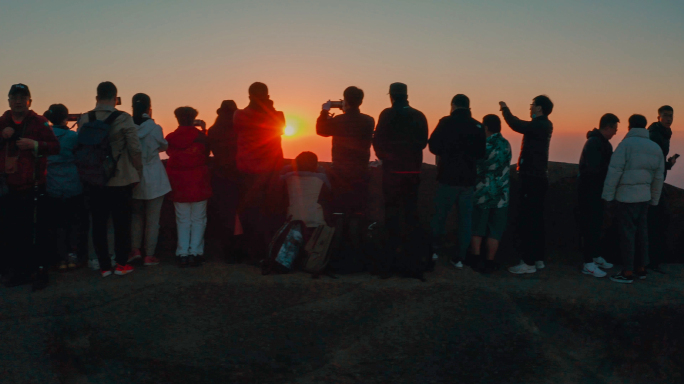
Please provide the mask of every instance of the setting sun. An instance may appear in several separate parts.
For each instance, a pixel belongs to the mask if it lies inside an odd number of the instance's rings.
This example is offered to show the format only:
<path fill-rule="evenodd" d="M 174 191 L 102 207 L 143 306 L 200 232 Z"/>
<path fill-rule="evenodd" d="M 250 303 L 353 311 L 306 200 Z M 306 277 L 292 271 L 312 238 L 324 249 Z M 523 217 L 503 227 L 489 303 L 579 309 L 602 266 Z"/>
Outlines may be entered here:
<path fill-rule="evenodd" d="M 284 135 L 289 137 L 295 135 L 297 131 L 295 127 L 293 125 L 289 124 L 288 124 L 284 130 Z"/>

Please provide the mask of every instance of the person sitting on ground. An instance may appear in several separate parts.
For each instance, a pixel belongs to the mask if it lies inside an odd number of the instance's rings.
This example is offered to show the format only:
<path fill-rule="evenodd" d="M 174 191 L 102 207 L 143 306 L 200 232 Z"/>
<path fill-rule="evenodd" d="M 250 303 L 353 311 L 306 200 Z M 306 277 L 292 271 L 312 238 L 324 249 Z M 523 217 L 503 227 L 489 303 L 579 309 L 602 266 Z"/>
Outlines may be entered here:
<path fill-rule="evenodd" d="M 46 156 L 55 155 L 60 152 L 60 144 L 50 128 L 47 120 L 30 109 L 32 101 L 29 89 L 25 84 L 16 84 L 11 86 L 8 96 L 10 109 L 0 116 L 0 183 L 5 185 L 0 192 L 0 244 L 1 250 L 0 271 L 3 275 L 3 281 L 6 286 L 16 286 L 34 282 L 34 289 L 42 289 L 48 284 L 48 265 L 47 254 L 45 212 L 41 205 L 36 206 L 34 198 L 41 196 L 45 190 Z M 36 280 L 32 278 L 36 273 Z"/>
<path fill-rule="evenodd" d="M 167 149 L 168 144 L 164 137 L 162 127 L 155 123 L 152 117 L 151 99 L 147 94 L 139 93 L 132 98 L 133 110 L 133 120 L 136 125 L 139 139 L 141 144 L 143 169 L 140 183 L 133 189 L 132 210 L 132 250 L 128 260 L 129 263 L 141 257 L 140 249 L 142 245 L 143 233 L 145 241 L 145 256 L 143 262 L 145 266 L 159 265 L 159 259 L 154 256 L 158 240 L 160 216 L 165 195 L 171 191 L 171 186 L 159 154 Z"/>
<path fill-rule="evenodd" d="M 78 142 L 78 134 L 70 130 L 66 123 L 69 113 L 67 107 L 61 104 L 54 104 L 43 114 L 52 124 L 52 129 L 60 144 L 60 153 L 48 157 L 46 182 L 47 202 L 50 213 L 50 230 L 52 243 L 55 244 L 59 262 L 59 271 L 65 271 L 76 268 L 85 263 L 88 257 L 88 220 L 83 218 L 87 214 L 83 192 L 83 187 L 75 162 L 75 157 L 73 151 Z"/>
<path fill-rule="evenodd" d="M 485 274 L 494 272 L 497 268 L 495 257 L 502 237 L 507 224 L 507 215 L 509 202 L 511 151 L 510 143 L 501 135 L 501 119 L 495 115 L 486 115 L 483 119 L 486 137 L 486 156 L 477 162 L 477 175 L 473 200 L 474 205 L 472 222 L 473 234 L 471 241 L 471 251 L 477 260 L 481 252 L 483 238 L 487 237 L 486 246 L 487 252 L 484 264 L 480 270 Z"/>
<path fill-rule="evenodd" d="M 318 163 L 317 155 L 311 152 L 302 152 L 296 158 L 293 165 L 288 165 L 284 167 L 281 173 L 281 179 L 286 182 L 288 189 L 289 202 L 288 215 L 292 215 L 292 220 L 302 220 L 307 228 L 315 228 L 321 225 L 326 225 L 326 211 L 324 208 L 329 200 L 330 190 L 330 184 L 325 171 Z"/>
<path fill-rule="evenodd" d="M 665 162 L 661 148 L 649 138 L 649 133 L 646 129 L 647 121 L 643 115 L 632 115 L 629 119 L 629 131 L 612 156 L 603 190 L 602 198 L 608 202 L 617 201 L 616 214 L 619 226 L 621 251 L 623 260 L 623 271 L 609 278 L 613 281 L 619 283 L 633 283 L 635 273 L 639 279 L 645 279 L 647 274 L 645 268 L 648 263 L 648 236 L 647 213 L 650 205 L 656 207 L 660 199 L 664 180 Z"/>
<path fill-rule="evenodd" d="M 610 112 L 600 118 L 599 128 L 587 133 L 587 141 L 584 146 L 579 163 L 578 190 L 578 200 L 582 235 L 584 239 L 584 263 L 582 273 L 596 277 L 604 277 L 607 273 L 600 268 L 610 269 L 614 266 L 600 256 L 601 243 L 601 235 L 604 219 L 604 202 L 601 198 L 605 181 L 613 151 L 613 148 L 609 140 L 613 138 L 617 132 L 619 121 L 618 117 Z"/>
<path fill-rule="evenodd" d="M 168 144 L 167 153 L 169 157 L 167 164 L 167 171 L 172 189 L 170 196 L 175 208 L 178 240 L 176 254 L 179 258 L 179 267 L 195 266 L 199 265 L 204 254 L 204 235 L 207 219 L 207 201 L 212 195 L 209 170 L 208 165 L 209 149 L 205 132 L 206 124 L 203 120 L 195 120 L 198 114 L 196 109 L 189 107 L 179 107 L 174 112 L 180 127 L 166 137 Z M 200 126 L 202 130 L 196 129 L 196 125 Z"/>

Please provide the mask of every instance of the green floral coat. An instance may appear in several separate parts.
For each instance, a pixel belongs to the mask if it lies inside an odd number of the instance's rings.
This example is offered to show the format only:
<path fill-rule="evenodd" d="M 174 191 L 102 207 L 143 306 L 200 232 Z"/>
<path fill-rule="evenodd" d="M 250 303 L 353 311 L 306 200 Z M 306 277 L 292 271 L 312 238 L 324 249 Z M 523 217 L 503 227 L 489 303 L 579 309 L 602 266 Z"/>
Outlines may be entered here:
<path fill-rule="evenodd" d="M 475 187 L 474 203 L 477 207 L 482 209 L 499 208 L 507 207 L 509 202 L 510 176 L 511 152 L 511 148 L 509 143 L 499 132 L 487 138 L 486 150 L 486 154 L 485 158 L 477 162 L 477 177 Z"/>

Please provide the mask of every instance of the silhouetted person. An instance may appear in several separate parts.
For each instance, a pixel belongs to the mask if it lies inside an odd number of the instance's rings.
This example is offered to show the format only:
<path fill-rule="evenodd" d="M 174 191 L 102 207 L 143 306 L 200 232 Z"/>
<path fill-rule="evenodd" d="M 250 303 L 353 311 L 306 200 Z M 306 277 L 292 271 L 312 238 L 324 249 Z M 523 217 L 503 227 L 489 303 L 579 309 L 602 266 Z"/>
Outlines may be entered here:
<path fill-rule="evenodd" d="M 385 224 L 389 233 L 389 258 L 382 277 L 387 277 L 394 268 L 403 261 L 396 258 L 407 258 L 405 254 L 408 244 L 409 236 L 415 236 L 415 231 L 419 226 L 418 203 L 418 194 L 423 156 L 423 150 L 428 144 L 428 130 L 427 121 L 423 113 L 409 106 L 406 84 L 401 83 L 392 83 L 389 92 L 392 107 L 381 112 L 374 135 L 373 146 L 378 157 L 382 161 L 383 177 L 382 182 L 385 205 Z"/>
<path fill-rule="evenodd" d="M 179 107 L 174 112 L 179 125 L 177 129 L 166 137 L 168 144 L 167 153 L 169 157 L 167 164 L 167 170 L 172 189 L 169 197 L 174 202 L 178 240 L 176 251 L 180 267 L 197 266 L 201 263 L 204 255 L 204 237 L 207 220 L 207 201 L 212 195 L 211 181 L 208 165 L 209 150 L 206 132 L 206 123 L 201 120 L 195 120 L 198 114 L 197 110 L 191 107 Z M 195 127 L 200 126 L 201 130 Z"/>
<path fill-rule="evenodd" d="M 495 115 L 488 115 L 483 118 L 483 123 L 487 137 L 486 152 L 485 157 L 477 161 L 477 176 L 473 201 L 474 205 L 472 222 L 473 234 L 471 241 L 471 250 L 475 260 L 480 259 L 477 265 L 482 273 L 492 273 L 498 268 L 494 260 L 499 246 L 500 241 L 506 228 L 509 201 L 510 179 L 511 149 L 509 142 L 501 135 L 501 119 Z M 486 238 L 486 247 L 487 253 L 484 261 L 479 256 L 482 251 L 482 240 Z"/>
<path fill-rule="evenodd" d="M 332 136 L 332 163 L 331 178 L 333 199 L 332 208 L 335 213 L 343 213 L 349 226 L 349 233 L 353 246 L 358 249 L 360 245 L 360 219 L 364 216 L 368 193 L 370 149 L 372 144 L 375 122 L 372 117 L 361 113 L 359 108 L 365 95 L 362 90 L 353 86 L 345 89 L 343 107 L 344 113 L 333 117 L 329 112 L 330 108 L 330 102 L 323 104 L 321 113 L 317 120 L 316 129 L 319 136 L 327 137 Z"/>
<path fill-rule="evenodd" d="M 209 147 L 214 156 L 212 167 L 212 186 L 214 193 L 210 204 L 217 209 L 220 222 L 223 253 L 225 260 L 230 263 L 238 262 L 240 258 L 236 255 L 239 250 L 237 238 L 234 234 L 239 201 L 239 176 L 236 163 L 237 147 L 237 135 L 233 123 L 233 115 L 238 108 L 234 100 L 224 100 L 217 112 L 217 117 L 213 126 L 209 128 L 208 133 Z"/>
<path fill-rule="evenodd" d="M 665 162 L 663 154 L 659 146 L 649 139 L 649 133 L 645 128 L 647 124 L 646 118 L 641 115 L 632 115 L 629 119 L 629 132 L 618 146 L 611 159 L 607 176 L 604 185 L 602 198 L 609 202 L 617 200 L 617 217 L 620 233 L 620 243 L 623 262 L 622 272 L 611 276 L 611 280 L 618 283 L 632 283 L 635 275 L 640 279 L 646 279 L 646 272 L 645 267 L 648 263 L 648 250 L 649 246 L 647 216 L 649 205 L 656 206 L 660 198 L 664 179 Z"/>
<path fill-rule="evenodd" d="M 667 251 L 666 242 L 668 241 L 666 236 L 669 225 L 669 206 L 667 203 L 667 197 L 666 190 L 663 189 L 661 197 L 657 206 L 649 208 L 648 216 L 649 228 L 649 255 L 650 263 L 648 266 L 649 269 L 662 273 L 661 264 Z M 672 135 L 673 107 L 666 105 L 658 108 L 658 122 L 651 124 L 648 128 L 650 139 L 659 145 L 666 160 L 665 164 L 664 179 L 666 179 L 668 170 L 672 169 L 676 162 L 675 156 L 668 158 L 670 150 L 670 143 Z"/>
<path fill-rule="evenodd" d="M 131 208 L 132 192 L 135 185 L 140 182 L 142 173 L 142 152 L 136 126 L 131 115 L 116 109 L 118 89 L 112 82 L 102 82 L 97 86 L 96 106 L 94 110 L 82 115 L 78 122 L 80 136 L 85 125 L 96 120 L 108 123 L 114 116 L 107 134 L 113 159 L 116 159 L 115 171 L 104 186 L 90 185 L 84 181 L 86 194 L 89 201 L 92 218 L 93 243 L 99 262 L 102 278 L 113 274 L 107 236 L 107 223 L 111 215 L 114 228 L 116 263 L 114 273 L 118 275 L 126 275 L 134 270 L 127 262 L 131 249 L 131 225 L 132 219 Z M 101 164 L 93 164 L 92 167 L 99 167 Z"/>
<path fill-rule="evenodd" d="M 325 202 L 329 197 L 331 186 L 325 171 L 318 163 L 318 158 L 313 152 L 302 152 L 296 158 L 294 164 L 285 166 L 281 172 L 281 178 L 287 183 L 289 202 L 288 215 L 292 215 L 292 220 L 300 220 L 304 222 L 306 228 L 312 229 L 304 232 L 312 233 L 310 232 L 320 225 L 326 225 L 324 208 Z"/>
<path fill-rule="evenodd" d="M 266 85 L 257 81 L 249 87 L 250 102 L 247 107 L 234 113 L 233 120 L 234 128 L 237 135 L 237 152 L 236 161 L 241 180 L 241 211 L 240 218 L 248 243 L 253 262 L 266 256 L 267 248 L 273 234 L 283 220 L 286 206 L 286 194 L 279 176 L 283 163 L 283 154 L 281 146 L 281 139 L 285 125 L 284 113 L 275 110 Z"/>
<path fill-rule="evenodd" d="M 32 101 L 29 89 L 25 84 L 16 84 L 11 86 L 8 96 L 10 110 L 6 111 L 0 118 L 0 179 L 0 188 L 4 187 L 4 191 L 0 192 L 0 227 L 0 236 L 3 240 L 0 261 L 0 270 L 3 274 L 5 286 L 14 286 L 32 282 L 32 274 L 38 272 L 35 288 L 43 288 L 47 283 L 48 251 L 44 243 L 47 233 L 43 203 L 43 196 L 45 191 L 47 156 L 59 154 L 60 150 L 59 142 L 50 128 L 47 120 L 30 109 Z"/>
<path fill-rule="evenodd" d="M 470 109 L 469 99 L 466 95 L 458 94 L 451 99 L 451 114 L 441 119 L 430 137 L 429 144 L 430 151 L 437 156 L 437 180 L 439 184 L 434 201 L 435 205 L 435 213 L 432 219 L 431 224 L 435 256 L 442 252 L 446 233 L 446 220 L 454 204 L 458 204 L 458 241 L 457 252 L 449 258 L 451 263 L 457 268 L 462 269 L 471 240 L 472 228 L 473 198 L 474 190 L 477 174 L 476 161 L 485 157 L 486 147 L 486 137 L 484 128 L 478 121 L 473 118 Z"/>
<path fill-rule="evenodd" d="M 128 262 L 141 258 L 141 249 L 144 233 L 145 247 L 145 256 L 143 260 L 143 265 L 150 266 L 159 264 L 159 260 L 155 255 L 160 225 L 160 217 L 165 195 L 171 191 L 171 186 L 164 166 L 161 161 L 159 153 L 167 150 L 168 144 L 164 137 L 163 128 L 152 119 L 152 109 L 150 96 L 142 93 L 138 93 L 132 97 L 133 118 L 141 145 L 143 166 L 143 170 L 140 183 L 133 188 L 132 211 L 132 250 Z"/>
<path fill-rule="evenodd" d="M 606 261 L 601 255 L 601 247 L 600 243 L 604 218 L 604 202 L 601 198 L 605 181 L 613 151 L 613 148 L 609 140 L 613 138 L 618 130 L 619 118 L 610 112 L 600 118 L 599 128 L 588 132 L 586 141 L 579 162 L 578 196 L 581 232 L 584 242 L 583 253 L 584 257 L 582 273 L 598 277 L 603 277 L 607 274 L 602 269 L 609 269 L 614 266 Z"/>
<path fill-rule="evenodd" d="M 60 153 L 48 157 L 46 182 L 47 202 L 50 211 L 49 224 L 51 235 L 50 241 L 57 252 L 59 263 L 59 271 L 65 271 L 76 268 L 81 264 L 85 264 L 88 258 L 88 231 L 89 221 L 83 194 L 83 188 L 75 161 L 75 157 L 73 151 L 78 142 L 78 135 L 67 126 L 68 111 L 67 107 L 61 104 L 53 104 L 43 115 L 53 124 L 52 129 L 60 144 Z"/>
<path fill-rule="evenodd" d="M 553 130 L 552 122 L 548 119 L 548 115 L 553 111 L 553 103 L 547 96 L 541 95 L 534 98 L 530 108 L 531 121 L 524 121 L 513 116 L 505 102 L 500 102 L 501 109 L 504 119 L 513 131 L 523 134 L 522 145 L 517 167 L 521 184 L 518 222 L 522 259 L 519 265 L 509 268 L 509 272 L 516 274 L 534 273 L 539 269 L 544 268 L 545 250 L 544 204 L 548 186 L 548 163 L 550 142 Z"/>

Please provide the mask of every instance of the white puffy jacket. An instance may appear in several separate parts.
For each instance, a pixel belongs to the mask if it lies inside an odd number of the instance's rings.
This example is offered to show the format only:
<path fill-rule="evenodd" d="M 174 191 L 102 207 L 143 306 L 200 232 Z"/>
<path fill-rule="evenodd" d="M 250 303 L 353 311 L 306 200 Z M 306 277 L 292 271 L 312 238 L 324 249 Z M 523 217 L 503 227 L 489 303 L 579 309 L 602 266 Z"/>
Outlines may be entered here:
<path fill-rule="evenodd" d="M 615 200 L 625 203 L 633 203 L 648 202 L 652 205 L 657 205 L 660 198 L 664 180 L 664 158 L 661 148 L 654 142 L 650 140 L 648 131 L 643 128 L 632 128 L 618 146 L 612 156 L 604 186 L 602 198 L 607 201 Z"/>

